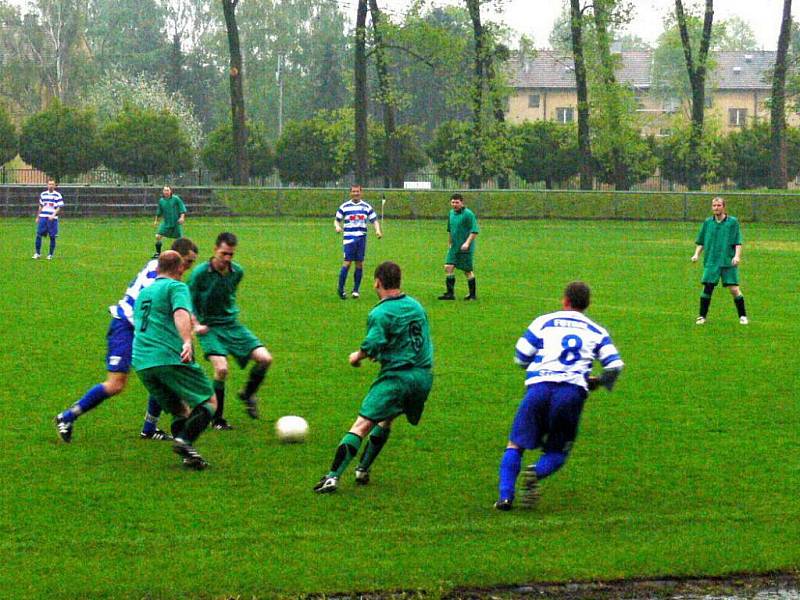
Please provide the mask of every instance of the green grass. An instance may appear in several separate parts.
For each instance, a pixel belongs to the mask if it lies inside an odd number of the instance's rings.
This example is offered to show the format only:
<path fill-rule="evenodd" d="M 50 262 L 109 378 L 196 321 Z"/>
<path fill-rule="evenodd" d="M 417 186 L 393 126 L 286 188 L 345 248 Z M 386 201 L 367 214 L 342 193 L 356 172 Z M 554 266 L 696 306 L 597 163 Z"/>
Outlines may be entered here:
<path fill-rule="evenodd" d="M 334 294 L 341 249 L 329 220 L 190 220 L 186 230 L 209 256 L 214 236 L 224 228 L 241 237 L 237 259 L 247 270 L 239 295 L 243 321 L 266 342 L 276 361 L 266 383 L 262 421 L 250 421 L 232 399 L 226 412 L 236 431 L 206 433 L 196 445 L 214 466 L 203 473 L 183 472 L 168 445 L 137 440 L 146 397 L 136 377 L 127 391 L 78 421 L 72 445 L 58 444 L 51 418 L 103 377 L 107 310 L 153 250 L 148 220 L 64 221 L 56 261 L 32 261 L 33 219 L 1 221 L 0 390 L 3 424 L 0 430 L 0 587 L 5 597 L 242 597 L 418 588 L 435 594 L 460 586 L 657 576 L 709 575 L 797 568 L 800 563 L 800 485 L 796 345 L 800 335 L 795 288 L 800 246 L 795 227 L 748 225 L 742 275 L 752 325 L 740 327 L 729 295 L 717 290 L 706 327 L 694 326 L 701 270 L 689 262 L 697 224 L 483 221 L 477 257 L 479 303 L 438 303 L 446 238 L 443 222 L 387 222 L 385 239 L 369 241 L 368 268 L 389 257 L 404 266 L 404 288 L 428 307 L 436 356 L 434 390 L 419 428 L 400 421 L 366 488 L 355 488 L 350 468 L 337 494 L 318 498 L 309 489 L 328 466 L 338 441 L 351 422 L 377 367 L 349 368 L 346 356 L 359 345 L 372 297 L 341 303 Z M 523 389 L 522 374 L 512 362 L 514 342 L 535 315 L 557 309 L 564 283 L 582 277 L 595 288 L 590 315 L 609 329 L 628 366 L 613 394 L 597 392 L 586 405 L 578 441 L 565 468 L 542 485 L 543 498 L 537 511 L 500 514 L 491 509 L 505 436 Z M 274 440 L 273 421 L 283 414 L 301 414 L 311 423 L 311 437 L 304 445 L 282 446 Z M 229 390 L 239 389 L 246 374 L 233 367 Z"/>

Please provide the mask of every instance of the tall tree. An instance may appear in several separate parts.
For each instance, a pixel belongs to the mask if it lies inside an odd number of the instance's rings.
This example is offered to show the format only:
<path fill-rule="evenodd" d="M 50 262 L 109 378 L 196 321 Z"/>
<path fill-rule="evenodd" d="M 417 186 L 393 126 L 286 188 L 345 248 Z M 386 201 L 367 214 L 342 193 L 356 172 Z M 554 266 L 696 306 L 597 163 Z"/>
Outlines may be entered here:
<path fill-rule="evenodd" d="M 787 185 L 787 166 L 786 121 L 785 105 L 786 101 L 786 84 L 787 58 L 792 26 L 792 19 L 791 14 L 792 0 L 784 0 L 783 12 L 777 48 L 776 59 L 773 76 L 771 103 L 771 152 L 770 175 L 770 187 L 774 189 L 785 189 Z"/>
<path fill-rule="evenodd" d="M 473 150 L 472 168 L 468 179 L 469 189 L 479 189 L 483 178 L 482 165 L 483 144 L 484 140 L 483 113 L 485 81 L 485 71 L 486 35 L 481 19 L 480 0 L 466 0 L 472 24 L 474 49 L 473 66 L 473 81 L 471 93 L 472 101 L 472 131 L 471 142 Z"/>
<path fill-rule="evenodd" d="M 700 190 L 699 149 L 703 134 L 705 102 L 705 85 L 707 69 L 707 61 L 711 41 L 713 18 L 713 0 L 705 0 L 705 13 L 704 17 L 702 35 L 698 52 L 694 55 L 687 25 L 687 20 L 683 5 L 682 0 L 675 0 L 675 9 L 677 22 L 680 33 L 686 67 L 691 88 L 691 134 L 689 139 L 690 169 L 688 180 L 688 186 L 690 190 Z"/>
<path fill-rule="evenodd" d="M 389 71 L 387 52 L 384 42 L 384 19 L 376 0 L 369 0 L 369 7 L 372 21 L 375 58 L 379 87 L 379 95 L 382 107 L 384 131 L 384 140 L 387 171 L 384 175 L 386 184 L 392 187 L 402 187 L 404 173 L 400 171 L 399 150 L 399 142 L 397 134 L 395 107 L 395 94 Z"/>
<path fill-rule="evenodd" d="M 593 178 L 589 120 L 589 107 L 587 78 L 584 53 L 583 36 L 583 10 L 580 4 L 580 0 L 570 0 L 570 18 L 571 38 L 577 96 L 579 162 L 580 188 L 584 190 L 593 188 Z"/>
<path fill-rule="evenodd" d="M 230 62 L 229 77 L 233 139 L 235 156 L 235 168 L 232 179 L 234 185 L 246 185 L 249 180 L 249 168 L 247 150 L 247 129 L 245 115 L 245 102 L 243 86 L 243 68 L 238 27 L 235 12 L 239 0 L 222 0 L 222 4 L 226 25 Z"/>
<path fill-rule="evenodd" d="M 367 128 L 368 106 L 367 83 L 366 34 L 366 24 L 368 9 L 366 0 L 358 0 L 355 30 L 354 90 L 355 138 L 355 181 L 360 184 L 366 183 L 369 165 L 368 156 L 368 133 Z"/>

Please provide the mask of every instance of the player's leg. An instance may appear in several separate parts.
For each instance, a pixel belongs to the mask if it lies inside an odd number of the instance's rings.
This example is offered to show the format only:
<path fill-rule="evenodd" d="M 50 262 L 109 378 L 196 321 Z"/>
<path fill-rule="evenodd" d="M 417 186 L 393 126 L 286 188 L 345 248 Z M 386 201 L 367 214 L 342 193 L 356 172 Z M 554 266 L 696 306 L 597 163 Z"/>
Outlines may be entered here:
<path fill-rule="evenodd" d="M 49 245 L 49 249 L 48 260 L 52 259 L 55 253 L 56 243 L 58 235 L 59 221 L 54 219 L 47 222 L 48 226 Z"/>
<path fill-rule="evenodd" d="M 543 446 L 544 452 L 537 462 L 534 468 L 538 480 L 542 480 L 559 470 L 565 463 L 577 435 L 579 423 L 587 393 L 583 388 L 570 384 L 556 384 L 553 390 L 548 418 L 549 422 L 548 428 L 549 432 Z"/>
<path fill-rule="evenodd" d="M 365 256 L 367 239 L 367 236 L 363 236 L 352 243 L 354 253 L 352 257 L 355 263 L 354 278 L 354 282 L 352 292 L 352 297 L 356 299 L 360 297 L 360 287 L 363 276 L 363 264 Z"/>
<path fill-rule="evenodd" d="M 391 426 L 393 419 L 387 419 L 375 425 L 369 432 L 367 442 L 358 465 L 355 471 L 355 480 L 358 485 L 366 485 L 369 481 L 369 470 L 388 440 L 391 433 Z"/>
<path fill-rule="evenodd" d="M 339 477 L 357 454 L 363 439 L 375 426 L 375 422 L 365 417 L 359 415 L 351 428 L 343 437 L 337 447 L 332 464 L 329 470 L 312 489 L 318 493 L 329 493 L 337 490 Z"/>
<path fill-rule="evenodd" d="M 463 299 L 468 300 L 477 300 L 476 289 L 476 280 L 474 271 L 471 270 L 465 271 L 468 287 L 468 295 Z"/>
<path fill-rule="evenodd" d="M 156 257 L 157 258 L 160 254 L 162 250 L 163 242 L 163 237 L 160 233 L 156 233 L 155 238 L 155 253 L 154 257 Z"/>
<path fill-rule="evenodd" d="M 244 402 L 247 414 L 254 419 L 259 418 L 257 392 L 262 384 L 272 363 L 272 356 L 264 346 L 260 345 L 249 353 L 248 359 L 255 362 L 249 373 L 247 381 L 244 388 L 239 394 L 239 398 Z M 243 327 L 249 336 L 253 335 Z"/>
<path fill-rule="evenodd" d="M 710 305 L 714 289 L 720 279 L 721 274 L 719 267 L 709 266 L 704 268 L 701 284 L 703 285 L 703 290 L 700 296 L 700 304 L 699 315 L 696 320 L 696 324 L 701 325 L 705 323 Z"/>
<path fill-rule="evenodd" d="M 225 389 L 228 372 L 228 361 L 226 355 L 216 354 L 207 354 L 207 358 L 212 365 L 213 369 L 213 388 L 216 399 L 217 407 L 214 419 L 212 423 L 213 428 L 219 430 L 228 430 L 232 429 L 224 417 L 225 395 Z"/>
<path fill-rule="evenodd" d="M 506 449 L 501 460 L 499 470 L 499 483 L 498 487 L 499 497 L 494 506 L 500 510 L 510 510 L 515 497 L 516 482 L 520 472 L 523 453 L 527 449 L 533 449 L 540 446 L 546 423 L 544 416 L 547 410 L 548 396 L 547 384 L 537 384 L 528 387 L 513 420 Z"/>
<path fill-rule="evenodd" d="M 740 323 L 744 325 L 748 324 L 748 320 L 746 311 L 744 298 L 739 286 L 738 271 L 738 267 L 730 267 L 722 270 L 722 278 L 723 286 L 728 288 L 733 298 L 739 319 Z"/>
<path fill-rule="evenodd" d="M 445 281 L 446 285 L 446 292 L 437 298 L 441 300 L 454 300 L 455 276 L 454 272 L 455 268 L 455 263 L 447 263 L 444 267 L 446 277 Z"/>
<path fill-rule="evenodd" d="M 46 235 L 47 231 L 46 226 L 47 220 L 43 218 L 39 218 L 37 223 L 35 243 L 35 252 L 32 258 L 37 259 L 41 256 L 42 237 Z"/>
<path fill-rule="evenodd" d="M 161 406 L 153 396 L 148 396 L 148 403 L 140 436 L 142 440 L 163 441 L 172 441 L 172 436 L 168 433 L 158 428 L 158 422 L 163 410 Z"/>
<path fill-rule="evenodd" d="M 337 291 L 340 299 L 346 299 L 346 294 L 344 290 L 349 270 L 352 260 L 348 259 L 349 248 L 347 248 L 353 244 L 348 244 L 344 246 L 345 258 L 340 269 Z"/>

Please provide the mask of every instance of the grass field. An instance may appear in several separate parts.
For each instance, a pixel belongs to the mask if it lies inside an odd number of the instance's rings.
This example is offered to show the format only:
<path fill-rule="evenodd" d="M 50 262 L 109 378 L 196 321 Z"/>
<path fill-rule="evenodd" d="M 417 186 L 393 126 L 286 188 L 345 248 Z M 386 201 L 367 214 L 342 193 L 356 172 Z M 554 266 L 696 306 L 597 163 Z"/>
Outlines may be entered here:
<path fill-rule="evenodd" d="M 477 257 L 479 303 L 438 303 L 446 238 L 443 222 L 387 222 L 385 239 L 369 241 L 368 268 L 389 257 L 404 266 L 404 288 L 429 310 L 436 357 L 434 390 L 419 428 L 399 422 L 365 489 L 353 486 L 351 466 L 336 494 L 317 498 L 310 490 L 328 464 L 377 368 L 349 368 L 346 356 L 359 345 L 373 296 L 342 302 L 334 296 L 341 249 L 329 220 L 189 220 L 187 231 L 208 257 L 216 233 L 227 228 L 241 236 L 237 259 L 247 271 L 239 293 L 242 321 L 263 338 L 276 359 L 263 394 L 263 421 L 250 421 L 232 399 L 226 411 L 235 431 L 206 433 L 196 445 L 213 466 L 201 473 L 183 471 L 167 444 L 138 440 L 146 395 L 135 376 L 128 390 L 78 421 L 71 446 L 59 442 L 51 419 L 103 376 L 108 310 L 152 252 L 152 229 L 145 220 L 64 221 L 56 261 L 32 261 L 33 219 L 1 221 L 0 390 L 3 424 L 0 430 L 0 594 L 6 597 L 256 597 L 415 588 L 436 594 L 460 587 L 528 582 L 761 572 L 800 567 L 800 405 L 797 394 L 798 363 L 797 272 L 800 250 L 796 227 L 746 225 L 742 284 L 752 324 L 740 327 L 729 295 L 716 292 L 706 327 L 695 327 L 700 269 L 689 262 L 697 224 L 601 222 L 483 221 Z M 515 341 L 536 314 L 557 309 L 565 282 L 582 277 L 595 289 L 590 315 L 609 329 L 628 366 L 613 393 L 597 392 L 586 405 L 578 440 L 567 466 L 542 485 L 542 500 L 536 511 L 493 512 L 498 464 L 510 422 L 523 389 L 523 376 L 512 360 Z M 274 438 L 273 421 L 284 414 L 302 414 L 311 424 L 311 437 L 304 445 L 282 446 Z M 246 375 L 234 367 L 228 390 L 238 390 Z"/>

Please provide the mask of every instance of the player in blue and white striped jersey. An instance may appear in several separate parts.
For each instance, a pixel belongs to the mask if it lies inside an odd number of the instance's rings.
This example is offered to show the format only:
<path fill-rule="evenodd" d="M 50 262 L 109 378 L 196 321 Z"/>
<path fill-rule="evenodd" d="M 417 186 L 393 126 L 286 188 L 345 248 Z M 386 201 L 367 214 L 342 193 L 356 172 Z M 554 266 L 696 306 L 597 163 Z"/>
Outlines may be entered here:
<path fill-rule="evenodd" d="M 350 189 L 350 200 L 341 205 L 336 212 L 334 224 L 337 233 L 343 233 L 343 243 L 344 259 L 340 271 L 338 283 L 338 295 L 343 300 L 347 298 L 344 288 L 351 262 L 356 263 L 352 293 L 352 297 L 357 300 L 360 296 L 359 290 L 363 274 L 363 263 L 365 255 L 368 227 L 368 223 L 373 223 L 377 237 L 382 238 L 381 225 L 372 206 L 362 200 L 362 186 L 353 184 Z"/>
<path fill-rule="evenodd" d="M 48 180 L 47 189 L 40 194 L 36 220 L 37 226 L 35 244 L 35 252 L 32 258 L 37 260 L 41 255 L 42 236 L 49 236 L 50 242 L 48 260 L 52 259 L 54 255 L 56 244 L 56 239 L 58 235 L 59 213 L 64 204 L 62 196 L 56 189 L 56 184 L 54 179 Z"/>
<path fill-rule="evenodd" d="M 131 364 L 134 329 L 133 312 L 136 300 L 143 289 L 150 286 L 156 280 L 158 260 L 154 259 L 149 261 L 131 282 L 119 302 L 110 306 L 111 320 L 107 334 L 107 349 L 106 362 L 107 376 L 105 381 L 92 387 L 73 405 L 56 416 L 55 421 L 57 430 L 62 441 L 71 442 L 74 421 L 81 415 L 100 405 L 106 399 L 119 394 L 125 389 Z M 162 407 L 150 397 L 142 431 L 140 435 L 143 439 L 171 441 L 171 436 L 156 428 Z M 181 254 L 186 270 L 190 269 L 197 258 L 198 248 L 189 238 L 181 238 L 174 241 L 171 248 Z"/>
<path fill-rule="evenodd" d="M 610 391 L 624 364 L 607 331 L 584 314 L 589 305 L 590 289 L 584 282 L 572 282 L 566 287 L 562 304 L 564 310 L 542 315 L 533 321 L 516 344 L 515 361 L 526 370 L 525 379 L 526 393 L 519 406 L 511 428 L 508 444 L 500 465 L 499 500 L 494 504 L 498 510 L 510 510 L 514 501 L 516 480 L 520 472 L 522 455 L 525 450 L 541 448 L 544 454 L 524 471 L 521 505 L 531 507 L 538 497 L 538 482 L 562 467 L 576 438 L 581 414 L 588 391 L 603 385 Z M 594 360 L 598 360 L 604 370 L 600 377 L 590 376 Z"/>

